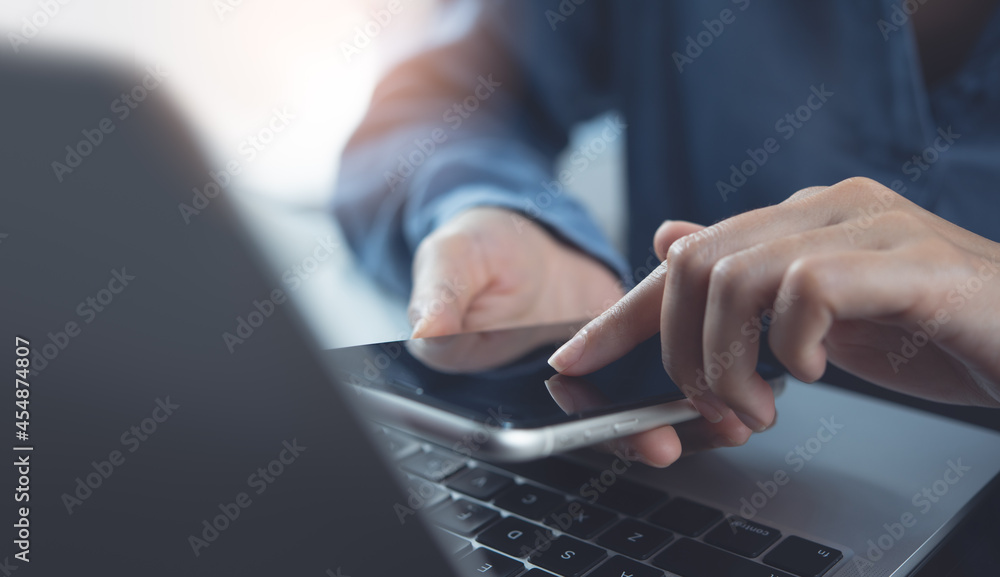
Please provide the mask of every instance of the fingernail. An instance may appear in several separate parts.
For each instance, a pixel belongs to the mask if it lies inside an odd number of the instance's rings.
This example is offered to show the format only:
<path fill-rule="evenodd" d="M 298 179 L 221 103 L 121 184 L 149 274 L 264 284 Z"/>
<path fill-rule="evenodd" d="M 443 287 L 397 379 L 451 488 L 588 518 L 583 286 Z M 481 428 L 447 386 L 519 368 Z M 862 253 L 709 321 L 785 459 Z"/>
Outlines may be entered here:
<path fill-rule="evenodd" d="M 586 342 L 586 329 L 581 329 L 573 338 L 558 349 L 548 360 L 548 364 L 560 373 L 566 370 L 578 361 L 582 357 Z"/>
<path fill-rule="evenodd" d="M 426 328 L 428 322 L 426 318 L 420 318 L 415 324 L 412 331 L 411 338 L 419 338 L 422 333 Z"/>
<path fill-rule="evenodd" d="M 691 401 L 695 408 L 703 417 L 711 423 L 717 423 L 723 420 L 723 416 L 719 410 L 714 407 L 711 403 L 703 399 L 692 399 Z"/>
<path fill-rule="evenodd" d="M 745 413 L 737 411 L 734 411 L 737 417 L 750 429 L 758 433 L 762 432 L 767 429 L 767 425 L 757 418 Z"/>

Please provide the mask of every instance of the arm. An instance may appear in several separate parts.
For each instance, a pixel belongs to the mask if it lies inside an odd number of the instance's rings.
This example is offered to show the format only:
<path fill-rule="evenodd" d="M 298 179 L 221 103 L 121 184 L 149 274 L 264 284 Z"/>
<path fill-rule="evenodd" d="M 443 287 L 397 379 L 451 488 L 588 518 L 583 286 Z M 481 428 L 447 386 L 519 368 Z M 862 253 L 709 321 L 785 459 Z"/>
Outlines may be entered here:
<path fill-rule="evenodd" d="M 609 39 L 603 31 L 604 4 L 596 1 L 586 3 L 553 30 L 544 13 L 558 3 L 490 2 L 453 2 L 445 19 L 457 30 L 393 70 L 376 89 L 369 112 L 348 145 L 342 160 L 334 211 L 363 266 L 392 289 L 405 294 L 411 289 L 410 265 L 417 247 L 425 237 L 461 212 L 476 206 L 495 206 L 515 211 L 624 276 L 625 264 L 580 205 L 563 194 L 548 194 L 542 183 L 552 181 L 552 161 L 566 143 L 570 126 L 615 106 L 610 90 Z"/>

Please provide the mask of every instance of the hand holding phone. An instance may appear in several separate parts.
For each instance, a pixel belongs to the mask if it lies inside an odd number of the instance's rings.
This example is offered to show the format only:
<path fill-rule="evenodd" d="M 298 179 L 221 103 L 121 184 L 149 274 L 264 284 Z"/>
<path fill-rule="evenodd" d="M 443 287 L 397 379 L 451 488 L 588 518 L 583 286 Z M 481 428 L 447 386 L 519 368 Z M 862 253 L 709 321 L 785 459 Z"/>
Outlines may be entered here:
<path fill-rule="evenodd" d="M 665 466 L 678 458 L 683 444 L 684 450 L 739 444 L 746 440 L 727 438 L 727 430 L 745 430 L 737 419 L 712 424 L 700 418 L 685 395 L 668 377 L 660 360 L 658 339 L 650 339 L 614 363 L 583 377 L 561 378 L 546 362 L 550 354 L 569 337 L 579 322 L 360 346 L 328 351 L 323 355 L 334 371 L 370 402 L 372 418 L 477 458 L 500 460 L 529 460 L 589 445 L 614 441 L 617 447 L 654 466 Z M 777 390 L 783 381 L 784 369 L 763 355 L 758 370 Z"/>

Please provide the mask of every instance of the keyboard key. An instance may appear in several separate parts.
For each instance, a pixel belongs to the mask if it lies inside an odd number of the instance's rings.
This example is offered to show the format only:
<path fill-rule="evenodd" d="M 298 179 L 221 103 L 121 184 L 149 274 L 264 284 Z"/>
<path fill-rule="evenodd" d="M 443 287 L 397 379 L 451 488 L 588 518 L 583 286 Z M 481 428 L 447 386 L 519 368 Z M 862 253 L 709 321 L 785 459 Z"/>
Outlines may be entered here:
<path fill-rule="evenodd" d="M 557 458 L 548 458 L 529 462 L 519 463 L 505 463 L 502 468 L 525 478 L 570 494 L 578 494 L 581 488 L 597 471 L 572 462 Z"/>
<path fill-rule="evenodd" d="M 542 570 L 537 568 L 533 568 L 522 576 L 520 577 L 553 577 L 553 574 Z"/>
<path fill-rule="evenodd" d="M 769 568 L 749 560 L 696 541 L 684 538 L 669 547 L 651 561 L 655 566 L 684 577 L 707 577 L 730 576 L 751 577 L 793 577 L 786 573 Z"/>
<path fill-rule="evenodd" d="M 594 536 L 617 519 L 615 514 L 581 501 L 570 501 L 549 514 L 544 520 L 545 524 L 581 538 L 588 539 Z"/>
<path fill-rule="evenodd" d="M 524 565 L 520 562 L 485 548 L 478 548 L 465 557 L 457 561 L 457 577 L 510 577 L 523 570 Z"/>
<path fill-rule="evenodd" d="M 439 545 L 442 551 L 451 556 L 459 556 L 471 550 L 471 543 L 465 539 L 456 536 L 446 531 L 436 528 L 432 530 L 432 535 Z"/>
<path fill-rule="evenodd" d="M 419 450 L 420 446 L 418 442 L 401 434 L 392 431 L 385 430 L 380 434 L 376 434 L 376 441 L 382 449 L 384 453 L 394 460 L 398 460 Z"/>
<path fill-rule="evenodd" d="M 621 556 L 615 556 L 590 573 L 587 577 L 663 577 L 664 573 L 656 569 Z"/>
<path fill-rule="evenodd" d="M 613 485 L 608 486 L 602 494 L 597 490 L 599 496 L 593 503 L 630 516 L 640 516 L 666 501 L 669 496 L 665 493 L 633 482 L 618 478 Z M 593 477 L 599 481 L 601 477 Z M 581 495 L 588 496 L 581 491 Z"/>
<path fill-rule="evenodd" d="M 447 499 L 450 495 L 448 491 L 438 485 L 427 481 L 419 477 L 407 475 L 404 485 L 407 497 L 406 505 L 420 509 L 427 509 Z"/>
<path fill-rule="evenodd" d="M 645 560 L 673 539 L 673 534 L 665 530 L 634 519 L 625 519 L 606 532 L 598 539 L 598 543 L 615 551 L 636 559 Z"/>
<path fill-rule="evenodd" d="M 737 517 L 730 517 L 726 522 L 719 525 L 705 537 L 705 541 L 734 553 L 748 557 L 757 557 L 781 537 L 781 533 L 775 529 Z"/>
<path fill-rule="evenodd" d="M 551 542 L 548 548 L 533 555 L 530 560 L 534 564 L 563 577 L 577 577 L 581 575 L 604 558 L 606 554 L 604 550 L 592 545 L 567 536 L 561 536 Z"/>
<path fill-rule="evenodd" d="M 688 536 L 696 537 L 703 533 L 723 517 L 721 511 L 681 498 L 675 498 L 649 517 L 649 521 L 654 524 Z"/>
<path fill-rule="evenodd" d="M 801 577 L 818 577 L 824 574 L 842 558 L 842 553 L 838 550 L 823 546 L 814 542 L 795 536 L 789 536 L 764 558 L 765 563 L 790 572 Z"/>
<path fill-rule="evenodd" d="M 529 485 L 517 485 L 496 498 L 495 503 L 498 507 L 533 520 L 540 520 L 548 513 L 564 503 L 565 499 L 561 495 Z"/>
<path fill-rule="evenodd" d="M 602 471 L 558 458 L 549 458 L 525 463 L 503 464 L 504 469 L 528 479 L 573 495 L 577 495 L 594 504 L 632 516 L 640 515 L 652 509 L 667 499 L 667 494 L 633 482 L 622 477 L 628 470 L 627 466 L 618 466 L 620 472 L 613 469 L 605 470 L 615 475 L 609 478 L 602 479 Z"/>
<path fill-rule="evenodd" d="M 452 502 L 440 508 L 430 512 L 429 517 L 431 522 L 443 528 L 463 536 L 471 536 L 499 517 L 498 513 L 492 509 L 461 499 Z"/>
<path fill-rule="evenodd" d="M 493 498 L 496 494 L 512 485 L 514 481 L 509 477 L 481 468 L 473 468 L 461 473 L 449 481 L 447 486 L 479 500 L 488 501 Z"/>
<path fill-rule="evenodd" d="M 400 466 L 403 470 L 436 482 L 442 481 L 462 469 L 464 465 L 462 458 L 445 454 L 437 451 L 417 453 L 406 458 L 400 462 Z"/>
<path fill-rule="evenodd" d="M 548 529 L 522 520 L 515 517 L 506 517 L 479 535 L 477 539 L 480 543 L 515 557 L 525 558 L 538 547 L 548 545 L 553 539 L 553 535 Z"/>

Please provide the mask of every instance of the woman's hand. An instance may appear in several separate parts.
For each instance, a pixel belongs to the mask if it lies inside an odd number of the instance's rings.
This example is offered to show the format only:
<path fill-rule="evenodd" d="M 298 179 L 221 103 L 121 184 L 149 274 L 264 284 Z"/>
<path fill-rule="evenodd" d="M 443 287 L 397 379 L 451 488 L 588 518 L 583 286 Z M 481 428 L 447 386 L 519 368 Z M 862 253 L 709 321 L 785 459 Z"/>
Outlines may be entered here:
<path fill-rule="evenodd" d="M 665 368 L 709 422 L 729 425 L 730 444 L 742 444 L 751 430 L 762 431 L 775 420 L 772 390 L 755 370 L 760 338 L 768 338 L 771 348 L 793 376 L 809 383 L 821 377 L 828 361 L 871 382 L 912 395 L 949 403 L 1000 407 L 1000 245 L 943 220 L 872 180 L 855 177 L 832 186 L 803 189 L 781 204 L 748 212 L 706 228 L 688 223 L 666 221 L 657 232 L 654 243 L 663 264 L 620 301 L 588 325 L 550 359 L 552 366 L 566 375 L 582 375 L 602 367 L 659 331 Z M 670 437 L 658 429 L 647 434 Z"/>
<path fill-rule="evenodd" d="M 624 294 L 620 282 L 611 270 L 593 258 L 557 240 L 545 229 L 522 215 L 501 208 L 474 208 L 461 213 L 423 240 L 417 249 L 413 266 L 414 285 L 409 306 L 414 338 L 428 337 L 519 326 L 591 319 L 620 299 Z"/>

